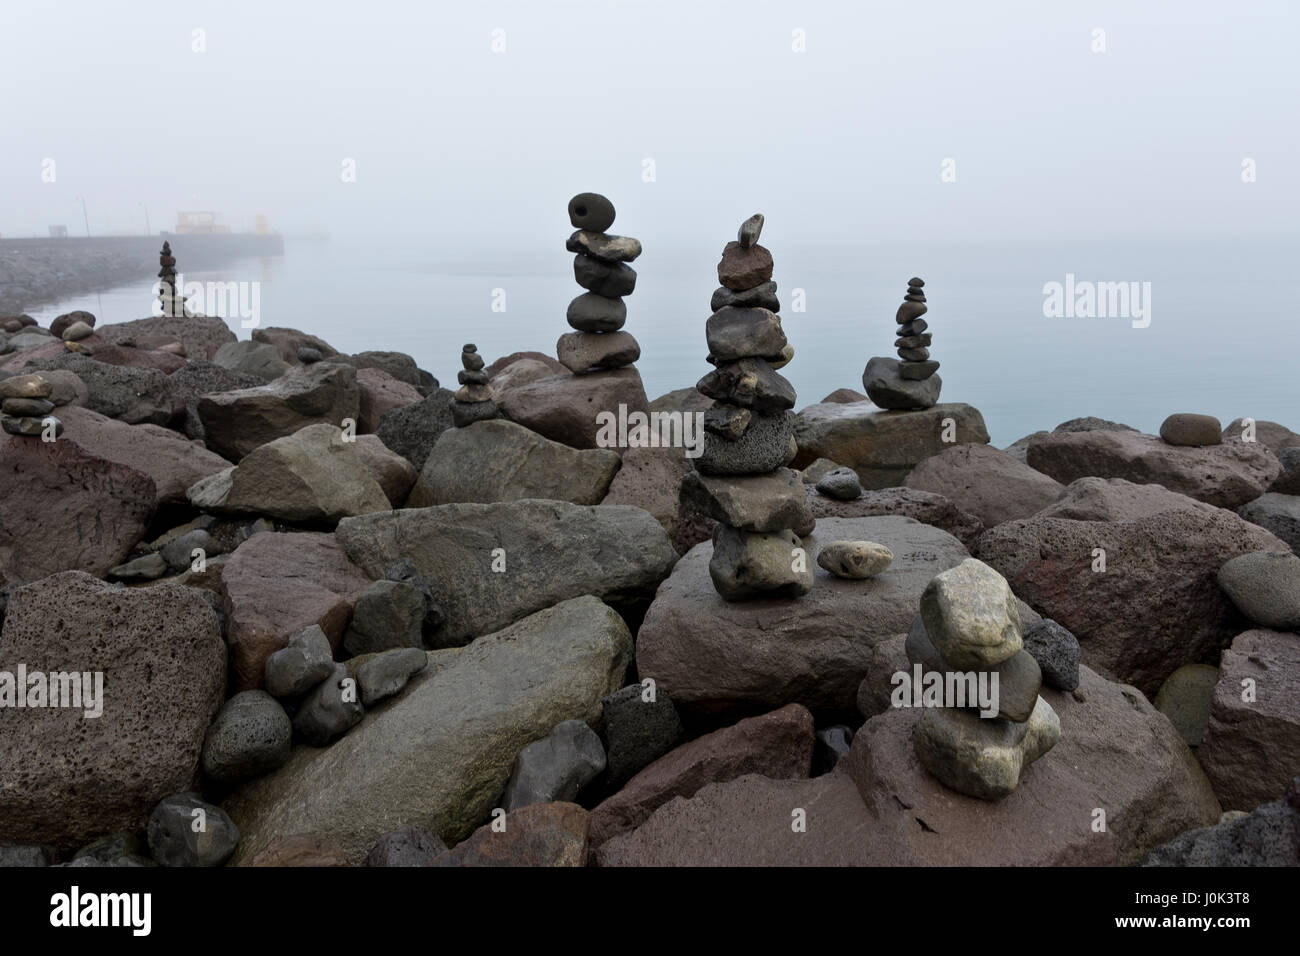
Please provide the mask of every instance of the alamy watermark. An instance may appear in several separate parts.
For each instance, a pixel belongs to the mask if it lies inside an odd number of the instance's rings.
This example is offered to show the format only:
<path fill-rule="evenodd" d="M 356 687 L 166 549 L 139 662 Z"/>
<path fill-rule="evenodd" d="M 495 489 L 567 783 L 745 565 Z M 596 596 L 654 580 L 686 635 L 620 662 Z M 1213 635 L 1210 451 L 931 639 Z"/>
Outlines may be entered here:
<path fill-rule="evenodd" d="M 103 714 L 103 672 L 57 671 L 53 672 L 29 671 L 25 663 L 19 663 L 16 673 L 0 670 L 0 707 L 23 709 L 61 708 L 82 710 L 84 719 L 97 719 Z"/>
<path fill-rule="evenodd" d="M 1044 303 L 1042 312 L 1046 318 L 1131 318 L 1133 328 L 1147 328 L 1152 322 L 1151 283 L 1134 281 L 1106 282 L 1078 281 L 1073 273 L 1066 273 L 1065 282 L 1050 281 L 1043 286 Z"/>
<path fill-rule="evenodd" d="M 915 663 L 911 672 L 897 671 L 891 676 L 891 684 L 895 685 L 891 697 L 891 705 L 896 708 L 930 707 L 937 708 L 955 708 L 978 707 L 980 716 L 986 718 L 996 717 L 999 712 L 999 689 L 1000 675 L 995 671 L 966 672 L 950 671 L 925 671 L 920 663 Z"/>
<path fill-rule="evenodd" d="M 597 425 L 596 446 L 604 448 L 684 448 L 686 458 L 699 458 L 703 453 L 704 413 L 675 411 L 667 412 L 654 412 L 628 411 L 626 404 L 620 403 L 616 412 L 606 410 L 598 413 L 595 419 Z"/>
<path fill-rule="evenodd" d="M 182 274 L 178 274 L 174 293 L 169 283 L 160 279 L 152 286 L 152 314 L 156 317 L 180 317 L 197 312 L 209 316 L 219 316 L 226 319 L 239 318 L 244 329 L 258 328 L 260 324 L 260 281 L 198 282 L 185 282 Z"/>

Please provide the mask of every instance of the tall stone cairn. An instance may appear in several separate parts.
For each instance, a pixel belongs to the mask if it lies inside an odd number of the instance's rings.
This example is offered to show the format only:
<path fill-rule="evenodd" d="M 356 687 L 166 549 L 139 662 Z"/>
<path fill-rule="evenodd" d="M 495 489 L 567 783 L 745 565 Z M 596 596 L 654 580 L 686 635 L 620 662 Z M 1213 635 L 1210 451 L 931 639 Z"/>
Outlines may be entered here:
<path fill-rule="evenodd" d="M 939 362 L 931 360 L 929 349 L 932 337 L 927 322 L 921 317 L 928 312 L 923 280 L 914 276 L 908 283 L 907 291 L 895 317 L 898 327 L 895 344 L 899 358 L 875 357 L 869 360 L 863 375 L 864 389 L 873 403 L 882 408 L 902 410 L 930 408 L 937 403 L 942 382 L 937 373 Z"/>
<path fill-rule="evenodd" d="M 801 478 L 786 466 L 793 459 L 796 448 L 793 436 L 794 387 L 775 370 L 788 363 L 794 354 L 781 327 L 771 252 L 757 243 L 765 219 L 757 214 L 741 224 L 737 240 L 727 244 L 717 269 L 722 286 L 712 296 L 713 315 L 706 322 L 707 360 L 716 367 L 699 381 L 696 388 L 715 403 L 704 415 L 703 450 L 681 485 L 682 504 L 717 520 L 709 573 L 721 597 L 733 602 L 764 597 L 799 597 L 812 589 L 813 574 L 800 537 L 813 531 Z"/>
<path fill-rule="evenodd" d="M 159 257 L 160 269 L 158 276 L 160 280 L 159 300 L 164 316 L 185 316 L 185 298 L 177 287 L 176 260 L 172 253 L 169 241 L 164 241 Z"/>
<path fill-rule="evenodd" d="M 458 428 L 467 427 L 475 422 L 501 417 L 484 366 L 484 360 L 478 353 L 476 345 L 471 343 L 463 346 L 461 358 L 463 368 L 456 377 L 461 386 L 448 401 L 454 426 Z"/>
<path fill-rule="evenodd" d="M 581 193 L 571 199 L 568 208 L 571 224 L 577 229 L 566 242 L 567 251 L 576 253 L 574 263 L 575 280 L 587 291 L 572 300 L 565 315 L 569 324 L 576 331 L 563 334 L 557 342 L 557 359 L 575 375 L 627 367 L 639 359 L 640 349 L 636 339 L 622 328 L 626 320 L 626 306 L 622 298 L 634 292 L 637 274 L 628 264 L 641 255 L 642 247 L 637 239 L 606 234 L 616 218 L 614 206 L 606 197 L 595 193 Z"/>

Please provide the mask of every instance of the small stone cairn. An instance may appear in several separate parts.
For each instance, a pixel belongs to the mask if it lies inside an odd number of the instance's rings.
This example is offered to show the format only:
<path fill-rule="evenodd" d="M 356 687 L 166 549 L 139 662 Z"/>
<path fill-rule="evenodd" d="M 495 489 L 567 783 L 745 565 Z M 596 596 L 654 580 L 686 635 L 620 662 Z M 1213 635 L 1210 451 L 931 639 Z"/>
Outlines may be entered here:
<path fill-rule="evenodd" d="M 461 386 L 449 402 L 454 426 L 458 428 L 467 427 L 475 422 L 501 417 L 485 370 L 483 358 L 478 354 L 476 345 L 471 343 L 463 346 L 461 358 L 463 369 L 458 372 L 457 379 Z"/>
<path fill-rule="evenodd" d="M 0 380 L 0 425 L 5 433 L 27 437 L 60 436 L 64 428 L 61 422 L 51 414 L 56 404 L 51 400 L 53 385 L 39 374 L 23 374 Z"/>
<path fill-rule="evenodd" d="M 922 595 L 919 614 L 905 643 L 909 664 L 920 664 L 924 672 L 987 674 L 988 687 L 997 673 L 996 716 L 981 716 L 977 702 L 968 700 L 966 706 L 927 707 L 916 727 L 912 743 L 923 767 L 949 788 L 972 797 L 993 801 L 1009 795 L 1017 787 L 1024 767 L 1043 756 L 1058 742 L 1061 730 L 1058 716 L 1039 694 L 1043 681 L 1039 664 L 1024 646 L 1018 603 L 1007 581 L 994 569 L 975 559 L 968 559 L 933 578 Z"/>
<path fill-rule="evenodd" d="M 930 408 L 937 403 L 942 382 L 937 373 L 939 363 L 930 359 L 929 347 L 932 337 L 927 322 L 921 317 L 928 311 L 922 278 L 909 279 L 907 292 L 896 314 L 898 337 L 895 342 L 899 359 L 878 356 L 870 359 L 863 374 L 864 389 L 873 403 L 882 408 L 901 410 Z"/>

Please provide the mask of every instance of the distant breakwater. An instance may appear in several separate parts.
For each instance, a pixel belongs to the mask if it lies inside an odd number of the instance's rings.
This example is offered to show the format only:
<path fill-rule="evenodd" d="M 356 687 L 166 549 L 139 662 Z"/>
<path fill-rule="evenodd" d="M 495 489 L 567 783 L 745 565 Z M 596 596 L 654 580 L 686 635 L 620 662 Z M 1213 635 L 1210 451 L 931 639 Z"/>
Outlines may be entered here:
<path fill-rule="evenodd" d="M 284 254 L 282 238 L 276 235 L 182 235 L 162 234 L 156 236 L 70 238 L 22 238 L 0 239 L 0 315 L 18 314 L 69 296 L 98 291 L 135 280 L 151 279 L 157 271 L 158 251 L 164 239 L 169 240 L 190 270 L 214 268 L 239 258 Z"/>

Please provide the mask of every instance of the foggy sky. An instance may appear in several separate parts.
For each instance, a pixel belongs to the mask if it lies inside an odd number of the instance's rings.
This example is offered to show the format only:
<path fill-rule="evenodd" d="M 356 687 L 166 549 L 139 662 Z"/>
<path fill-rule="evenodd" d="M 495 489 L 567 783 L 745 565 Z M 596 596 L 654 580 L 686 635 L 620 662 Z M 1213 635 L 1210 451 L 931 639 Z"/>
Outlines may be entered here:
<path fill-rule="evenodd" d="M 78 196 L 85 196 L 92 233 L 143 231 L 145 202 L 154 232 L 172 228 L 177 208 L 216 210 L 237 230 L 261 211 L 284 233 L 318 223 L 335 236 L 400 237 L 452 256 L 556 244 L 568 196 L 587 189 L 607 193 L 620 210 L 614 231 L 665 241 L 702 237 L 710 249 L 754 210 L 782 223 L 783 244 L 1084 237 L 1294 236 L 1300 201 L 1298 16 L 1286 2 L 945 3 L 675 2 L 295 2 L 45 3 L 5 0 L 0 15 L 0 236 L 43 234 L 52 222 L 84 234 Z M 1242 159 L 1256 160 L 1258 182 L 1241 183 Z M 940 182 L 941 162 L 954 159 L 957 182 Z M 346 158 L 356 160 L 357 182 L 340 181 Z M 1106 53 L 1092 53 L 1093 29 L 1105 30 Z M 40 182 L 44 159 L 55 160 L 56 182 Z M 791 51 L 795 29 L 806 31 L 806 53 Z M 493 29 L 504 30 L 505 53 L 492 52 Z M 192 50 L 194 29 L 205 31 L 206 53 Z M 654 160 L 655 182 L 642 181 L 645 159 Z"/>

